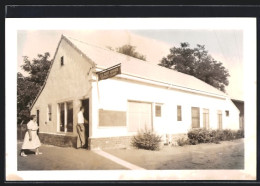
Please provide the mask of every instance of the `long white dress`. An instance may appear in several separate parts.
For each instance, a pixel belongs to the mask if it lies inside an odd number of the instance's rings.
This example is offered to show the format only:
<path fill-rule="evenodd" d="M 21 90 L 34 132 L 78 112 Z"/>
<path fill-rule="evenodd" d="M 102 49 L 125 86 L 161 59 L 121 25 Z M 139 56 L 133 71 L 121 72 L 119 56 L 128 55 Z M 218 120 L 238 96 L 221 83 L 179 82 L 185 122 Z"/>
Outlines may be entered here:
<path fill-rule="evenodd" d="M 29 141 L 29 132 L 27 131 L 25 135 L 24 140 L 22 147 L 22 149 L 35 149 L 41 146 L 41 144 L 39 138 L 37 134 L 38 127 L 37 123 L 32 120 L 31 120 L 27 123 L 27 127 L 28 131 L 30 128 L 31 132 L 31 135 L 32 139 L 33 140 Z"/>

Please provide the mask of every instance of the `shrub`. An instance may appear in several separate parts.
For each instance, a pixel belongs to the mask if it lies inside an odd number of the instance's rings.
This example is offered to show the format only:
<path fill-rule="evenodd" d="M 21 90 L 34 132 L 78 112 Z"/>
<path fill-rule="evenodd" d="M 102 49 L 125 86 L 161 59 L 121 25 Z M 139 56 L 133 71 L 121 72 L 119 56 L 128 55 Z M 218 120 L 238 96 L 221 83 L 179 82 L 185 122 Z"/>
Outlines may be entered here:
<path fill-rule="evenodd" d="M 216 130 L 215 136 L 216 140 L 221 141 L 223 141 L 225 139 L 223 130 Z"/>
<path fill-rule="evenodd" d="M 199 143 L 197 139 L 189 139 L 189 144 L 193 145 L 197 145 Z"/>
<path fill-rule="evenodd" d="M 158 135 L 149 130 L 145 130 L 144 132 L 138 132 L 138 133 L 135 137 L 134 135 L 131 142 L 133 146 L 141 149 L 152 150 L 159 150 L 161 140 L 161 136 Z"/>
<path fill-rule="evenodd" d="M 188 136 L 190 143 L 190 144 L 195 145 L 199 143 L 219 143 L 219 141 L 232 140 L 242 138 L 244 137 L 244 131 L 240 130 L 237 131 L 228 129 L 220 130 L 215 130 L 197 129 L 193 129 L 188 132 Z"/>
<path fill-rule="evenodd" d="M 233 130 L 231 130 L 232 134 L 232 139 L 230 140 L 238 139 L 237 131 Z"/>
<path fill-rule="evenodd" d="M 211 130 L 201 129 L 193 129 L 188 132 L 188 138 L 190 139 L 190 143 L 192 144 L 203 143 L 209 143 L 213 141 L 213 137 L 214 137 Z"/>
<path fill-rule="evenodd" d="M 243 138 L 244 138 L 244 130 L 238 130 L 236 133 L 236 139 Z"/>
<path fill-rule="evenodd" d="M 193 139 L 197 138 L 199 131 L 199 129 L 195 129 L 191 130 L 187 133 L 189 134 L 187 134 L 189 139 Z"/>
<path fill-rule="evenodd" d="M 189 145 L 190 143 L 189 139 L 187 139 L 183 137 L 184 138 L 181 138 L 177 140 L 177 144 L 180 146 Z"/>
<path fill-rule="evenodd" d="M 229 140 L 227 141 L 232 140 L 234 139 L 234 135 L 233 137 L 234 133 L 229 129 L 225 129 L 224 131 L 223 129 L 224 136 L 224 140 Z"/>

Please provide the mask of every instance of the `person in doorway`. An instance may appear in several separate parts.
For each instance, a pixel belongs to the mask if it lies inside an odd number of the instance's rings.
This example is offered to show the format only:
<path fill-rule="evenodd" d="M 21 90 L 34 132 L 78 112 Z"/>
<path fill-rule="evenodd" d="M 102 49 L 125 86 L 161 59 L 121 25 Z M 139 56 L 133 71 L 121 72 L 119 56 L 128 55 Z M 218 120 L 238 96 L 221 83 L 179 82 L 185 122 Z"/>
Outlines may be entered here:
<path fill-rule="evenodd" d="M 78 136 L 77 137 L 77 148 L 86 148 L 86 139 L 85 128 L 84 123 L 88 123 L 88 122 L 84 117 L 83 112 L 84 114 L 84 107 L 81 106 L 77 116 L 78 116 L 77 131 Z"/>
<path fill-rule="evenodd" d="M 38 126 L 36 122 L 36 115 L 32 115 L 30 116 L 30 120 L 27 124 L 27 132 L 25 134 L 24 141 L 21 150 L 20 155 L 24 157 L 28 155 L 25 154 L 25 150 L 27 149 L 30 150 L 35 149 L 35 155 L 39 155 L 43 153 L 39 151 L 39 148 L 41 145 L 39 138 L 37 134 Z"/>

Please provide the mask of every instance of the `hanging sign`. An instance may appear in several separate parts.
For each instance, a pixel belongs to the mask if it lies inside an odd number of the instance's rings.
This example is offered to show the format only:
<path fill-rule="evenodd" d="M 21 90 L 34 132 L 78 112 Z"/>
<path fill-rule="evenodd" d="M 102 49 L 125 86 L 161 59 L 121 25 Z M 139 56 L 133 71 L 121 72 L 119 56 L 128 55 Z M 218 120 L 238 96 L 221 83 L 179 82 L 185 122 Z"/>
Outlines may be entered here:
<path fill-rule="evenodd" d="M 122 63 L 118 64 L 109 68 L 106 69 L 99 72 L 97 72 L 98 77 L 98 81 L 104 80 L 110 78 L 111 78 L 117 75 L 117 74 L 121 74 L 121 64 Z"/>

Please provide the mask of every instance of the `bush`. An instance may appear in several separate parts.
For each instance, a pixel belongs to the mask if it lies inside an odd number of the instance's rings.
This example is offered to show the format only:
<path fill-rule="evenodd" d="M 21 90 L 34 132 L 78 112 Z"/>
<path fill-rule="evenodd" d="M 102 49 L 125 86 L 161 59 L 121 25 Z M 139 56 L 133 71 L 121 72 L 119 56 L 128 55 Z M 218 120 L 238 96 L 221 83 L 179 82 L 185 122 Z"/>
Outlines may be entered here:
<path fill-rule="evenodd" d="M 181 138 L 177 140 L 177 144 L 180 146 L 189 145 L 190 143 L 189 139 L 183 138 Z"/>
<path fill-rule="evenodd" d="M 189 139 L 189 144 L 193 145 L 197 145 L 199 143 L 197 139 Z"/>
<path fill-rule="evenodd" d="M 157 135 L 151 131 L 150 130 L 146 130 L 143 132 L 138 132 L 138 134 L 132 138 L 132 144 L 133 146 L 141 149 L 152 150 L 159 150 L 160 146 L 161 138 L 161 136 Z"/>
<path fill-rule="evenodd" d="M 223 130 L 216 130 L 216 132 L 214 138 L 216 138 L 216 140 L 221 141 L 225 140 L 224 134 Z"/>
<path fill-rule="evenodd" d="M 203 143 L 208 143 L 212 142 L 215 135 L 211 130 L 201 129 L 194 129 L 188 132 L 188 138 L 190 139 L 190 143 L 192 144 Z"/>
<path fill-rule="evenodd" d="M 215 130 L 197 129 L 193 129 L 188 132 L 188 136 L 190 143 L 190 144 L 195 145 L 199 143 L 219 143 L 219 141 L 232 140 L 242 138 L 244 137 L 244 131 L 240 130 L 236 131 L 228 129 L 220 130 Z"/>
<path fill-rule="evenodd" d="M 229 129 L 225 129 L 224 131 L 223 129 L 224 136 L 224 140 L 228 140 L 227 141 L 235 139 L 234 138 L 234 133 Z"/>
<path fill-rule="evenodd" d="M 243 138 L 244 138 L 244 130 L 238 130 L 236 134 L 236 139 Z"/>

